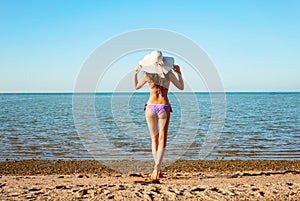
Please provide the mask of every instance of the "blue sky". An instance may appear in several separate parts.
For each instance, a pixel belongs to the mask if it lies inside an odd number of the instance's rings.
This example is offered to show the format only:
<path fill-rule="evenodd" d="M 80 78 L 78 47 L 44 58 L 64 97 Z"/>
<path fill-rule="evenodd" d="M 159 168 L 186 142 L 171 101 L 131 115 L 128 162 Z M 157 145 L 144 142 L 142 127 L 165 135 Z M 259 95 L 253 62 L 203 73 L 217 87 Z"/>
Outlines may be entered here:
<path fill-rule="evenodd" d="M 219 73 L 226 91 L 300 91 L 300 22 L 300 0 L 275 0 L 203 1 L 95 1 L 67 0 L 63 1 L 55 0 L 0 0 L 0 92 L 56 92 L 73 91 L 75 81 L 82 65 L 94 49 L 111 38 L 133 30 L 148 28 L 156 28 L 170 30 L 181 34 L 197 43 L 208 55 L 214 63 Z M 119 62 L 132 70 L 142 55 L 130 55 Z M 204 90 L 201 79 L 194 80 L 190 84 L 199 91 Z M 185 62 L 180 62 L 185 80 L 191 79 L 190 71 L 184 68 Z M 109 91 L 115 89 L 112 83 L 106 82 L 104 89 Z M 111 69 L 112 73 L 107 77 L 117 75 Z M 198 83 L 202 87 L 197 87 Z"/>

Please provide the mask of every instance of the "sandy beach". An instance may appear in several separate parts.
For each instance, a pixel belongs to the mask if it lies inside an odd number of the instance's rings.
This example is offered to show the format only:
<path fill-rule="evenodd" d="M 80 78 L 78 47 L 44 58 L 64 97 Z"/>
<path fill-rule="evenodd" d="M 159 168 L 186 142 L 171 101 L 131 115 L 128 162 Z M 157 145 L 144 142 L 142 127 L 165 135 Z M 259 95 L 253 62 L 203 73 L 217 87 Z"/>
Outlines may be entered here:
<path fill-rule="evenodd" d="M 111 161 L 104 164 L 97 161 L 63 161 L 41 160 L 27 160 L 25 161 L 8 161 L 0 162 L 0 200 L 300 200 L 300 161 L 256 160 L 228 160 L 186 161 L 166 162 L 164 169 L 164 178 L 157 180 L 150 180 L 149 175 L 151 171 L 151 162 L 133 161 Z"/>

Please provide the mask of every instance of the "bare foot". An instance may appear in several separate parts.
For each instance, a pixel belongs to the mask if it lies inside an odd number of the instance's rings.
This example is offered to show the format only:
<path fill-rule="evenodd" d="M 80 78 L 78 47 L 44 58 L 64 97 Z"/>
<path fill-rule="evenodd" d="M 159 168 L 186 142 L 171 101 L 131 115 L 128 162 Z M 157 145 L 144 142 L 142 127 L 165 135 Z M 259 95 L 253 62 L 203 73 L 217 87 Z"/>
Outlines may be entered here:
<path fill-rule="evenodd" d="M 150 176 L 151 179 L 156 180 L 164 177 L 163 176 L 163 175 L 161 171 L 154 170 L 152 174 Z"/>

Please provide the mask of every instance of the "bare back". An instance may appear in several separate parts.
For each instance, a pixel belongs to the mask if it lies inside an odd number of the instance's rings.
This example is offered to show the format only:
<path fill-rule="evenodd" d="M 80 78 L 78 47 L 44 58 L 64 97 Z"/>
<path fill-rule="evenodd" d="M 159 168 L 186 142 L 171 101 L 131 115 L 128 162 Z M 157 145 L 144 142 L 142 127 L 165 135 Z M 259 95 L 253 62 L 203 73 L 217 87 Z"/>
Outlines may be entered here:
<path fill-rule="evenodd" d="M 167 74 L 166 73 L 165 78 L 162 78 L 156 74 L 152 74 L 146 73 L 147 81 L 149 85 L 150 91 L 150 96 L 147 103 L 150 104 L 169 104 L 168 95 L 168 90 L 170 83 L 169 75 Z"/>

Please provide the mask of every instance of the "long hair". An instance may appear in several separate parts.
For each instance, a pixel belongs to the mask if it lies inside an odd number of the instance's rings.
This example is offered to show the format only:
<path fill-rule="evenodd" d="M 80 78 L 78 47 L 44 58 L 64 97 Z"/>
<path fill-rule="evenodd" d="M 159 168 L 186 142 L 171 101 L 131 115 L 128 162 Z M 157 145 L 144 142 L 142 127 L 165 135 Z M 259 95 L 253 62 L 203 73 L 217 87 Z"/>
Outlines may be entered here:
<path fill-rule="evenodd" d="M 149 79 L 149 83 L 153 83 L 156 87 L 161 87 L 165 86 L 168 81 L 169 83 L 170 78 L 169 77 L 169 72 L 166 74 L 164 74 L 165 78 L 160 77 L 158 74 L 154 73 L 155 74 L 150 73 L 146 73 L 146 75 L 147 75 Z"/>

